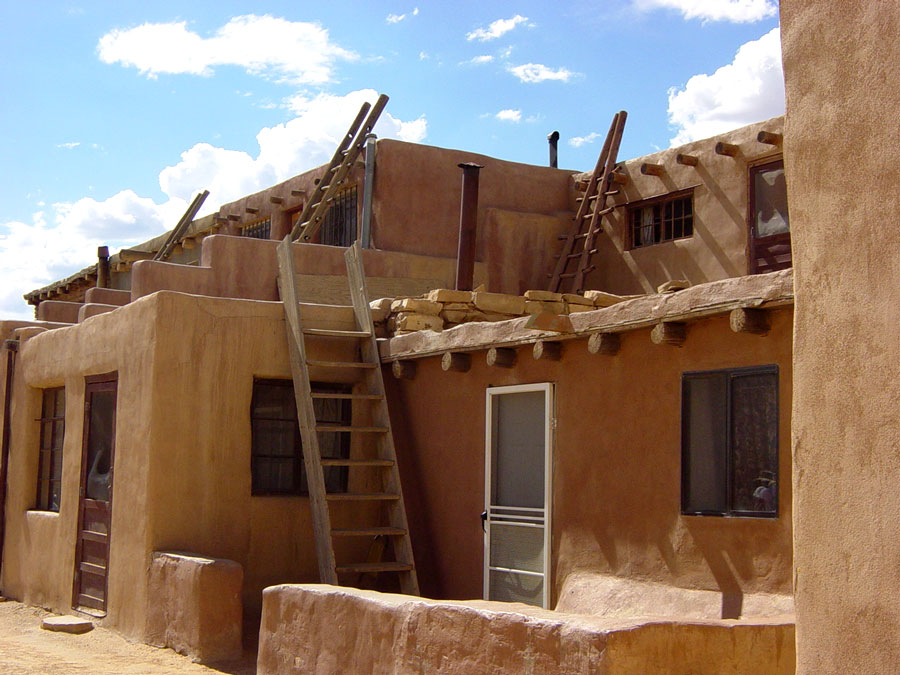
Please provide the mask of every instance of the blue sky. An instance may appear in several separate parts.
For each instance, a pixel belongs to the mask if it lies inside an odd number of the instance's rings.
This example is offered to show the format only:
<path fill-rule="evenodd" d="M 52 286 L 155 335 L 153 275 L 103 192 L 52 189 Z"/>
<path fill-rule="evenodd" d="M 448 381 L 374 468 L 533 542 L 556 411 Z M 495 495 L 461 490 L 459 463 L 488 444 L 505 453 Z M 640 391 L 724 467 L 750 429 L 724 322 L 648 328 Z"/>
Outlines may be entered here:
<path fill-rule="evenodd" d="M 384 92 L 392 98 L 376 132 L 381 136 L 469 150 L 514 161 L 546 164 L 548 132 L 560 131 L 560 166 L 577 170 L 592 169 L 613 113 L 622 108 L 630 112 L 619 157 L 625 159 L 783 113 L 777 7 L 775 0 L 625 0 L 548 2 L 268 2 L 48 1 L 0 4 L 0 67 L 3 178 L 0 193 L 0 317 L 31 316 L 20 295 L 93 263 L 97 245 L 108 244 L 113 251 L 171 229 L 196 191 L 211 189 L 205 211 L 327 161 L 362 100 Z"/>

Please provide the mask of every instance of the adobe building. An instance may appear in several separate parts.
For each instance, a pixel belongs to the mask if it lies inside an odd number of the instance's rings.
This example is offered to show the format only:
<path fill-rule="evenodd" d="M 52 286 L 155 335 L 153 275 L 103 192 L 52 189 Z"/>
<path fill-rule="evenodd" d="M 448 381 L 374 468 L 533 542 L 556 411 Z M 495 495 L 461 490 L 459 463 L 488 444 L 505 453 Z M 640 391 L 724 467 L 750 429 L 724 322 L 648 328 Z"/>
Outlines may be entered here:
<path fill-rule="evenodd" d="M 561 246 L 590 195 L 591 175 L 511 163 L 469 153 L 381 140 L 353 170 L 317 239 L 290 246 L 304 326 L 313 331 L 358 331 L 343 270 L 344 246 L 359 240 L 385 385 L 420 594 L 461 605 L 282 584 L 318 582 L 314 520 L 304 482 L 284 306 L 279 300 L 276 246 L 325 175 L 324 167 L 223 207 L 183 231 L 169 262 L 152 259 L 165 242 L 162 236 L 28 295 L 39 319 L 29 325 L 6 322 L 4 453 L 7 473 L 0 586 L 6 596 L 62 612 L 83 611 L 132 638 L 170 646 L 207 661 L 235 654 L 244 626 L 262 615 L 260 671 L 284 672 L 300 664 L 368 668 L 392 658 L 427 664 L 437 651 L 458 650 L 460 663 L 517 669 L 528 654 L 582 669 L 609 659 L 700 667 L 714 652 L 724 665 L 752 662 L 779 673 L 793 670 L 791 442 L 793 279 L 779 117 L 719 136 L 617 164 L 584 282 L 582 294 L 546 291 Z M 373 428 L 374 416 L 355 400 L 371 395 L 364 380 L 316 364 L 308 377 L 321 396 L 354 401 L 319 408 L 336 425 Z M 462 163 L 481 164 L 472 290 L 455 290 Z M 387 630 L 364 655 L 342 640 L 357 634 L 297 620 L 321 616 L 361 617 L 366 627 Z M 326 476 L 327 490 L 346 495 L 374 494 L 385 486 L 352 465 Z M 308 341 L 307 363 L 350 363 L 356 347 L 320 336 Z M 396 637 L 411 610 L 436 629 L 402 657 Z M 370 446 L 349 433 L 323 445 L 323 458 L 365 459 Z M 336 505 L 331 518 L 339 529 L 379 507 L 350 500 Z M 543 624 L 577 637 L 578 649 L 542 646 L 535 636 Z M 482 626 L 485 642 L 459 646 L 459 617 Z M 497 625 L 525 640 L 513 651 L 494 652 Z M 386 591 L 399 590 L 381 575 L 362 575 L 343 582 Z M 342 551 L 373 556 L 374 541 L 341 542 Z"/>

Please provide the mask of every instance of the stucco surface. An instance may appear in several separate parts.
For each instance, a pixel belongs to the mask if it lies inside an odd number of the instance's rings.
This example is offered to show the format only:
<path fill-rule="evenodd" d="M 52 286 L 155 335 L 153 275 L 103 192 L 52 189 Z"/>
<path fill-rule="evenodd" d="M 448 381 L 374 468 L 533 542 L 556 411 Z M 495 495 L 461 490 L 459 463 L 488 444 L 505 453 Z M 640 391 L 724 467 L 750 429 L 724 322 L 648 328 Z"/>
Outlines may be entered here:
<path fill-rule="evenodd" d="M 668 621 L 649 617 L 612 621 L 541 610 L 514 603 L 462 602 L 450 603 L 325 586 L 277 586 L 265 590 L 257 672 L 268 675 L 299 672 L 437 673 L 635 673 L 707 672 L 713 662 L 717 673 L 791 673 L 793 668 L 793 627 L 789 619 L 751 622 L 708 621 L 704 622 Z"/>
<path fill-rule="evenodd" d="M 633 249 L 628 248 L 628 208 L 617 208 L 602 224 L 605 235 L 598 237 L 597 269 L 587 276 L 586 286 L 619 294 L 651 292 L 669 279 L 686 279 L 695 284 L 749 274 L 748 233 L 749 182 L 748 168 L 751 164 L 781 158 L 781 148 L 757 142 L 758 131 L 781 133 L 784 119 L 777 117 L 723 134 L 624 162 L 621 170 L 629 179 L 610 203 L 625 205 L 679 190 L 693 189 L 693 236 Z M 741 148 L 737 157 L 715 154 L 715 146 L 720 140 L 737 145 Z M 643 175 L 640 170 L 643 163 L 664 165 L 663 176 Z M 699 161 L 697 166 L 678 165 L 675 156 L 680 153 L 696 156 Z"/>
<path fill-rule="evenodd" d="M 104 623 L 131 637 L 144 640 L 148 630 L 148 571 L 152 552 L 161 550 L 190 551 L 201 556 L 234 560 L 245 570 L 241 602 L 250 616 L 260 611 L 262 588 L 275 583 L 313 581 L 318 578 L 307 497 L 251 497 L 251 432 L 249 415 L 254 377 L 290 379 L 290 371 L 282 303 L 192 296 L 164 290 L 71 327 L 40 333 L 20 347 L 13 400 L 10 481 L 2 588 L 11 597 L 66 613 L 71 606 L 81 453 L 84 375 L 117 371 L 119 375 L 109 572 L 108 613 Z M 35 497 L 41 388 L 65 385 L 67 399 L 61 508 L 59 514 L 33 511 Z M 354 327 L 351 308 L 303 305 L 304 322 L 312 327 L 347 329 Z M 350 360 L 352 346 L 327 344 L 311 337 L 308 348 L 311 358 Z M 346 522 L 351 504 L 333 509 L 335 527 Z M 329 373 L 311 367 L 312 380 L 328 380 Z M 366 491 L 365 486 L 351 479 L 350 490 Z"/>
<path fill-rule="evenodd" d="M 684 600 L 705 616 L 728 617 L 784 611 L 784 597 L 744 603 L 748 594 L 787 596 L 791 593 L 791 498 L 790 493 L 791 309 L 771 310 L 771 330 L 766 337 L 731 332 L 727 315 L 691 322 L 684 347 L 652 344 L 647 327 L 622 334 L 620 352 L 614 357 L 590 354 L 585 337 L 565 342 L 562 361 L 533 360 L 530 347 L 520 348 L 514 369 L 488 367 L 484 351 L 474 351 L 469 373 L 443 372 L 439 356 L 421 358 L 414 380 L 396 380 L 387 374 L 390 406 L 423 594 L 428 597 L 462 599 L 482 596 L 483 537 L 479 515 L 484 508 L 484 404 L 486 387 L 539 382 L 554 382 L 557 426 L 553 451 L 552 570 L 553 603 L 567 601 L 579 611 L 602 614 L 608 610 L 610 595 L 603 579 L 610 576 L 665 584 L 684 589 L 716 591 L 718 603 L 709 604 L 708 597 Z M 686 372 L 769 364 L 779 365 L 780 516 L 776 519 L 681 516 L 681 374 Z M 593 595 L 582 585 L 578 599 L 563 593 L 569 575 L 595 573 L 599 582 Z M 651 609 L 636 604 L 632 609 L 644 613 Z M 634 603 L 641 603 L 642 594 L 634 593 Z"/>
<path fill-rule="evenodd" d="M 900 130 L 895 113 L 900 102 L 900 40 L 900 4 L 859 0 L 826 0 L 816 3 L 781 0 L 782 33 L 788 121 L 785 144 L 797 293 L 794 345 L 795 581 L 799 672 L 896 673 L 900 656 L 900 595 L 897 590 L 900 561 L 900 423 L 900 364 L 898 360 L 900 260 L 897 229 Z"/>

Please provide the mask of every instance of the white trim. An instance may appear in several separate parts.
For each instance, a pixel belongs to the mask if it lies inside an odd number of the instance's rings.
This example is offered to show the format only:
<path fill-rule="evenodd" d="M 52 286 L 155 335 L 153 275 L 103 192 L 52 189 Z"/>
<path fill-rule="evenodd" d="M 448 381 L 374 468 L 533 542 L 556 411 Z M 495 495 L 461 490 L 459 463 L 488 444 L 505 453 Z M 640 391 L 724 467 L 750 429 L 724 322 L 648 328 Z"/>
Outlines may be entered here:
<path fill-rule="evenodd" d="M 549 608 L 550 600 L 551 577 L 550 573 L 551 548 L 552 463 L 553 435 L 555 430 L 554 383 L 540 383 L 486 388 L 485 445 L 484 451 L 485 465 L 484 504 L 488 516 L 485 522 L 483 574 L 483 598 L 489 599 L 490 571 L 494 570 L 526 575 L 543 577 L 542 608 Z M 536 391 L 544 391 L 545 464 L 544 469 L 544 508 L 497 506 L 491 504 L 492 434 L 493 423 L 492 406 L 492 396 Z M 507 527 L 511 525 L 535 528 L 540 527 L 544 530 L 543 573 L 490 566 L 490 541 L 492 520 Z"/>

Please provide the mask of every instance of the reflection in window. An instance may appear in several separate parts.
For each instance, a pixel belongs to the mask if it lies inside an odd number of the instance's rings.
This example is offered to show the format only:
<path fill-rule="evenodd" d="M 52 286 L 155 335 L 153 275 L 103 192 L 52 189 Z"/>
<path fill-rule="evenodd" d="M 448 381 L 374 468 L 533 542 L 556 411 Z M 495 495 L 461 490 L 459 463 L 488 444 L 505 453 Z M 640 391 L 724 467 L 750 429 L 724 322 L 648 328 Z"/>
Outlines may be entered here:
<path fill-rule="evenodd" d="M 758 238 L 788 232 L 789 228 L 787 193 L 783 162 L 779 161 L 752 169 L 753 191 L 753 209 L 755 221 L 755 233 Z"/>
<path fill-rule="evenodd" d="M 692 194 L 666 198 L 633 206 L 628 210 L 631 226 L 631 247 L 636 248 L 692 236 L 693 232 L 693 215 Z"/>
<path fill-rule="evenodd" d="M 776 365 L 755 368 L 739 369 L 684 374 L 683 380 L 682 453 L 682 511 L 687 514 L 714 515 L 775 516 L 778 510 L 778 371 Z"/>
<path fill-rule="evenodd" d="M 40 448 L 39 453 L 36 509 L 58 512 L 60 508 L 61 481 L 65 416 L 65 388 L 60 387 L 42 390 L 42 410 L 40 420 Z"/>

